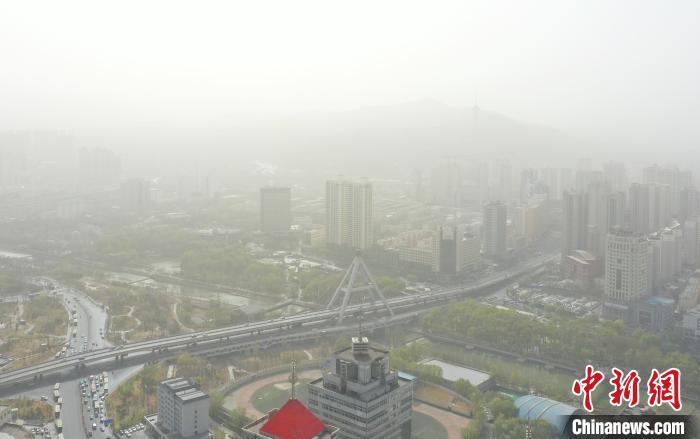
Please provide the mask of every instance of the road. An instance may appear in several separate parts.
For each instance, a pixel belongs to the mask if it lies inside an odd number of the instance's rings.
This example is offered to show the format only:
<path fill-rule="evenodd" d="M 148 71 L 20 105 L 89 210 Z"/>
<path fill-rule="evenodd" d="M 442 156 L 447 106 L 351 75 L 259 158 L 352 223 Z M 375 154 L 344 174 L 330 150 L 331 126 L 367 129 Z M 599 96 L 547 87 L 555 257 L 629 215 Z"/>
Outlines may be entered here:
<path fill-rule="evenodd" d="M 84 369 L 94 370 L 107 367 L 118 368 L 121 362 L 132 363 L 153 361 L 180 351 L 200 352 L 211 351 L 224 354 L 228 349 L 232 352 L 245 346 L 264 345 L 271 340 L 276 342 L 285 338 L 291 340 L 302 334 L 310 334 L 312 330 L 328 330 L 337 324 L 338 310 L 324 310 L 298 314 L 294 316 L 246 324 L 128 344 L 120 347 L 98 349 L 87 353 L 65 357 L 15 371 L 0 374 L 0 389 L 6 390 L 10 387 L 33 385 L 49 377 L 71 372 L 79 373 Z M 518 278 L 523 275 L 538 270 L 548 261 L 552 259 L 552 254 L 532 259 L 516 268 L 512 268 L 505 272 L 495 273 L 472 284 L 449 288 L 443 290 L 409 296 L 396 297 L 388 301 L 395 312 L 407 314 L 418 310 L 422 311 L 467 296 L 480 294 L 486 289 L 501 286 Z M 381 303 L 349 306 L 346 315 L 362 313 L 376 320 L 386 317 Z"/>
<path fill-rule="evenodd" d="M 59 287 L 54 290 L 62 296 L 64 304 L 70 315 L 77 320 L 77 326 L 69 326 L 66 357 L 78 356 L 93 350 L 108 348 L 112 345 L 102 337 L 106 330 L 107 314 L 100 305 L 78 290 Z M 79 379 L 73 379 L 61 382 L 59 391 L 62 399 L 61 417 L 64 427 L 64 436 L 68 438 L 87 439 L 87 431 L 91 430 L 93 421 L 90 417 L 82 400 Z M 20 392 L 8 397 L 17 398 L 21 397 L 35 399 L 46 398 L 52 403 L 56 403 L 53 399 L 53 383 L 39 388 L 24 392 Z M 114 388 L 142 367 L 133 366 L 122 370 L 117 370 L 109 373 L 108 380 Z M 93 434 L 93 438 L 101 439 L 114 437 L 110 430 L 101 432 L 98 428 Z M 56 286 L 56 281 L 50 281 Z"/>

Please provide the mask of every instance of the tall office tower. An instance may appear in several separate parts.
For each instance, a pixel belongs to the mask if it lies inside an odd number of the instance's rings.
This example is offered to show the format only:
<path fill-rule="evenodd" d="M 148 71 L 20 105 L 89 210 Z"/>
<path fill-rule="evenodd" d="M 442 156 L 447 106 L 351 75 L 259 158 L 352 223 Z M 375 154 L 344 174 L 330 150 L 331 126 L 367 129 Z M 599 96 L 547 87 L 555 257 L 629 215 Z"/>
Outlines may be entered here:
<path fill-rule="evenodd" d="M 603 165 L 604 180 L 609 182 L 611 186 L 611 190 L 615 192 L 620 191 L 626 191 L 628 187 L 626 169 L 623 163 L 617 162 L 608 162 Z"/>
<path fill-rule="evenodd" d="M 606 233 L 610 233 L 615 227 L 624 227 L 627 225 L 626 214 L 626 194 L 622 191 L 618 191 L 609 195 L 607 201 L 607 226 Z"/>
<path fill-rule="evenodd" d="M 700 215 L 700 192 L 697 188 L 690 186 L 686 186 L 681 189 L 680 196 L 680 201 L 678 219 L 682 225 L 686 219 Z"/>
<path fill-rule="evenodd" d="M 323 377 L 308 384 L 308 404 L 311 411 L 323 422 L 340 428 L 338 438 L 349 439 L 410 439 L 413 395 L 413 382 L 399 377 L 398 372 L 390 369 L 390 359 L 388 351 L 370 346 L 368 339 L 361 336 L 352 338 L 352 346 L 336 352 L 331 359 L 325 363 Z"/>
<path fill-rule="evenodd" d="M 592 183 L 605 181 L 604 176 L 602 171 L 590 171 L 592 170 L 584 171 L 580 170 L 576 172 L 575 181 L 575 189 L 580 192 L 586 192 Z"/>
<path fill-rule="evenodd" d="M 679 224 L 675 223 L 671 227 L 667 227 L 660 230 L 649 235 L 649 239 L 651 250 L 651 266 L 650 270 L 651 284 L 651 291 L 654 293 L 658 292 L 666 283 L 671 282 L 681 273 L 682 267 L 683 244 L 682 235 L 682 230 Z"/>
<path fill-rule="evenodd" d="M 209 437 L 209 396 L 203 392 L 197 384 L 189 380 L 181 378 L 172 378 L 159 383 L 157 390 L 157 415 L 146 416 L 147 431 L 152 437 L 165 438 L 176 437 L 186 439 L 203 439 Z"/>
<path fill-rule="evenodd" d="M 687 218 L 683 224 L 683 249 L 684 265 L 692 269 L 697 269 L 700 265 L 700 216 Z"/>
<path fill-rule="evenodd" d="M 453 275 L 457 273 L 457 232 L 456 228 L 450 227 L 439 227 L 435 234 L 433 242 L 433 246 L 438 266 L 438 273 L 446 275 Z"/>
<path fill-rule="evenodd" d="M 605 284 L 604 289 L 605 301 L 604 314 L 610 318 L 626 318 L 629 303 L 647 297 L 650 291 L 649 284 L 650 249 L 648 240 L 644 235 L 623 229 L 615 229 L 608 236 L 606 248 L 605 275 Z"/>
<path fill-rule="evenodd" d="M 652 231 L 650 221 L 650 187 L 644 184 L 634 183 L 629 187 L 629 217 L 630 227 L 633 232 L 646 234 Z"/>
<path fill-rule="evenodd" d="M 604 258 L 606 237 L 608 232 L 607 228 L 608 214 L 608 199 L 611 192 L 610 183 L 603 180 L 595 180 L 590 183 L 587 190 L 588 200 L 588 209 L 589 241 L 588 250 L 600 259 Z"/>
<path fill-rule="evenodd" d="M 352 182 L 341 180 L 332 180 L 326 182 L 326 225 L 327 243 L 335 245 L 345 245 L 362 250 L 370 248 L 373 243 L 373 226 L 372 222 L 373 210 L 372 185 L 368 182 Z"/>
<path fill-rule="evenodd" d="M 456 246 L 457 268 L 457 272 L 469 272 L 478 269 L 481 265 L 481 241 L 478 235 L 459 229 L 458 229 Z"/>
<path fill-rule="evenodd" d="M 566 258 L 573 250 L 586 250 L 588 245 L 588 198 L 586 194 L 578 192 L 573 192 L 565 191 L 563 194 L 563 217 L 562 258 Z"/>
<path fill-rule="evenodd" d="M 675 167 L 661 167 L 657 165 L 647 167 L 643 171 L 643 183 L 648 184 L 655 184 L 668 185 L 670 197 L 668 202 L 669 204 L 670 214 L 678 216 L 680 209 L 680 195 L 682 187 L 692 186 L 692 174 L 688 171 L 682 171 Z"/>
<path fill-rule="evenodd" d="M 498 199 L 507 204 L 512 200 L 513 185 L 512 180 L 512 168 L 510 162 L 507 160 L 502 160 L 497 163 L 498 187 Z"/>
<path fill-rule="evenodd" d="M 557 169 L 548 167 L 541 170 L 541 175 L 544 183 L 547 188 L 548 198 L 551 200 L 557 200 L 561 199 L 562 192 L 559 180 L 559 173 Z"/>
<path fill-rule="evenodd" d="M 529 168 L 521 170 L 519 192 L 520 196 L 519 197 L 520 203 L 525 203 L 533 196 L 536 191 L 536 186 L 538 182 L 538 173 L 536 169 Z"/>
<path fill-rule="evenodd" d="M 490 201 L 491 201 L 491 194 L 489 172 L 489 166 L 483 163 L 477 168 L 478 190 L 478 201 L 480 206 L 482 206 Z"/>
<path fill-rule="evenodd" d="M 434 204 L 451 207 L 459 207 L 461 203 L 462 177 L 462 172 L 460 166 L 452 159 L 445 159 L 432 170 L 431 180 L 432 200 Z"/>
<path fill-rule="evenodd" d="M 650 216 L 649 223 L 651 230 L 655 231 L 669 225 L 672 218 L 671 202 L 672 198 L 671 186 L 667 184 L 649 184 L 649 190 L 650 194 L 649 209 Z"/>
<path fill-rule="evenodd" d="M 498 258 L 505 255 L 507 248 L 507 233 L 506 229 L 507 219 L 507 209 L 505 204 L 501 202 L 492 202 L 485 205 L 483 211 L 483 249 L 485 257 Z"/>
<path fill-rule="evenodd" d="M 260 227 L 263 232 L 274 234 L 284 234 L 288 233 L 290 228 L 292 219 L 291 210 L 291 188 L 287 187 L 264 187 L 260 189 Z"/>
<path fill-rule="evenodd" d="M 559 199 L 563 198 L 563 191 L 570 191 L 574 190 L 574 182 L 573 171 L 568 168 L 561 168 L 559 174 Z"/>
<path fill-rule="evenodd" d="M 423 175 L 422 171 L 418 169 L 414 169 L 411 175 L 411 185 L 412 183 L 411 191 L 411 195 L 414 200 L 421 202 L 425 201 L 425 198 L 423 182 Z"/>

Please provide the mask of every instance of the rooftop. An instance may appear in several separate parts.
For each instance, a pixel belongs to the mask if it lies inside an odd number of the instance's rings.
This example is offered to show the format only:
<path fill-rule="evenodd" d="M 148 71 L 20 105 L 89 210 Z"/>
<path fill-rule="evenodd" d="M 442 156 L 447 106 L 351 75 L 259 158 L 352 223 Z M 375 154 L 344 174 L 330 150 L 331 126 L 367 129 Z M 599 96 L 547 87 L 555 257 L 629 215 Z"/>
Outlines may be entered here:
<path fill-rule="evenodd" d="M 465 367 L 444 362 L 440 360 L 433 359 L 422 362 L 422 364 L 437 366 L 442 370 L 442 378 L 448 381 L 454 382 L 460 379 L 467 381 L 474 386 L 479 386 L 487 381 L 492 377 L 488 374 L 478 370 Z"/>
<path fill-rule="evenodd" d="M 289 399 L 281 408 L 272 411 L 267 415 L 245 426 L 244 431 L 263 434 L 275 439 L 298 439 L 329 438 L 334 431 L 338 430 L 334 427 L 327 427 L 306 407 L 302 403 L 295 399 Z"/>

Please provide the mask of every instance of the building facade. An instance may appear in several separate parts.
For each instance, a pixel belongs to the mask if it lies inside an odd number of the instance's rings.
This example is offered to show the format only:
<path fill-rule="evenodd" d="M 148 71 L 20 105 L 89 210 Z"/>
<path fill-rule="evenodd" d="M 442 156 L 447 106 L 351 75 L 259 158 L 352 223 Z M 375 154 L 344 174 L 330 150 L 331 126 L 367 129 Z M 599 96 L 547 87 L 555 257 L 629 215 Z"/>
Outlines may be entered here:
<path fill-rule="evenodd" d="M 371 182 L 352 182 L 341 180 L 331 180 L 326 183 L 326 243 L 341 246 L 348 246 L 362 250 L 370 248 L 374 244 L 373 233 L 373 194 Z"/>
<path fill-rule="evenodd" d="M 156 439 L 199 439 L 209 437 L 209 396 L 201 390 L 197 384 L 190 380 L 182 378 L 174 378 L 163 381 L 158 385 L 157 394 L 157 406 L 158 414 L 145 417 L 147 434 Z"/>
<path fill-rule="evenodd" d="M 648 297 L 650 292 L 649 282 L 650 250 L 649 241 L 644 235 L 623 229 L 617 229 L 608 234 L 606 247 L 604 291 L 605 300 L 604 309 L 604 315 L 609 318 L 621 318 L 626 320 L 628 316 L 629 306 L 632 302 Z"/>
<path fill-rule="evenodd" d="M 483 252 L 486 257 L 495 258 L 503 257 L 507 249 L 507 209 L 505 204 L 501 202 L 493 202 L 485 204 L 483 212 Z"/>
<path fill-rule="evenodd" d="M 563 195 L 563 225 L 562 248 L 562 259 L 575 250 L 586 250 L 588 246 L 588 198 L 585 193 L 565 191 Z"/>

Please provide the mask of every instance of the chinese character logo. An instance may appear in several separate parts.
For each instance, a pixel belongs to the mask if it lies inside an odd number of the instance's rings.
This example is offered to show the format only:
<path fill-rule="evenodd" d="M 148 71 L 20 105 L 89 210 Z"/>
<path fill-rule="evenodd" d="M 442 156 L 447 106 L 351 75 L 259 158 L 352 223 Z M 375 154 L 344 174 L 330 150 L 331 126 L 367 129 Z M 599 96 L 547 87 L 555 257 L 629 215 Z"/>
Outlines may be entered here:
<path fill-rule="evenodd" d="M 583 379 L 574 381 L 572 388 L 573 393 L 578 396 L 582 395 L 584 396 L 583 403 L 584 408 L 589 412 L 593 412 L 593 406 L 591 396 L 592 393 L 604 379 L 604 374 L 599 371 L 595 371 L 592 366 L 588 365 L 586 369 L 585 377 Z"/>

